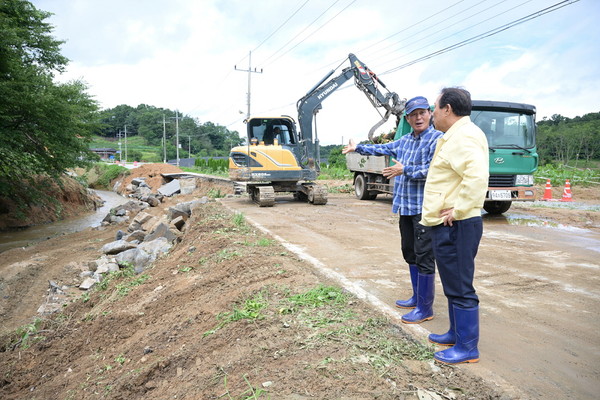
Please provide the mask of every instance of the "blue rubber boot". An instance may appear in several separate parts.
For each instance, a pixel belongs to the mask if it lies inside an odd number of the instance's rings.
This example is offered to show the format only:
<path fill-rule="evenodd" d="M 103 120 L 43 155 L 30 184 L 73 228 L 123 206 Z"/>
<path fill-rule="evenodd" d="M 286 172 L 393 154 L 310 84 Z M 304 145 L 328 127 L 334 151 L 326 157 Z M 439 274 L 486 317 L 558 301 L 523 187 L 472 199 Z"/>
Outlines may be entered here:
<path fill-rule="evenodd" d="M 420 274 L 419 272 L 417 279 L 417 303 L 415 308 L 409 313 L 401 317 L 402 323 L 412 324 L 416 324 L 433 319 L 433 308 L 435 289 L 435 274 Z"/>
<path fill-rule="evenodd" d="M 479 339 L 479 307 L 467 308 L 463 308 L 453 305 L 456 331 L 456 344 L 451 348 L 434 353 L 434 357 L 437 361 L 448 364 L 469 363 L 474 363 L 479 361 L 479 352 L 477 347 Z"/>
<path fill-rule="evenodd" d="M 448 331 L 444 334 L 439 335 L 431 333 L 428 337 L 429 341 L 436 344 L 449 346 L 453 346 L 456 342 L 455 323 L 454 314 L 452 304 L 448 299 L 448 310 L 450 323 L 450 327 Z"/>
<path fill-rule="evenodd" d="M 409 264 L 409 269 L 411 280 L 413 291 L 413 296 L 407 300 L 396 300 L 396 307 L 410 309 L 415 308 L 417 300 L 416 299 L 417 285 L 418 267 L 413 264 Z"/>

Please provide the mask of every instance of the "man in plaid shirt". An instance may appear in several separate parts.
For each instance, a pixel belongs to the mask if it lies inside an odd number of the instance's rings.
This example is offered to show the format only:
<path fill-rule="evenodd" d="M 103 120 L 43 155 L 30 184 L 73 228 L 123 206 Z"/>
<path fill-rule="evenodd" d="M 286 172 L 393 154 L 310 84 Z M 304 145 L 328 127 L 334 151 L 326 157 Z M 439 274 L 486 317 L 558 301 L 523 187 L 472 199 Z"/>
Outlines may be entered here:
<path fill-rule="evenodd" d="M 404 323 L 420 323 L 433 318 L 433 305 L 435 290 L 435 265 L 429 228 L 420 224 L 426 177 L 438 140 L 444 134 L 431 126 L 432 113 L 426 97 L 418 96 L 409 100 L 405 107 L 406 119 L 412 128 L 412 132 L 393 142 L 382 144 L 355 144 L 354 140 L 350 140 L 349 145 L 342 150 L 343 154 L 354 151 L 362 155 L 391 156 L 395 165 L 384 168 L 383 175 L 389 179 L 394 178 L 393 213 L 400 213 L 399 224 L 402 254 L 409 267 L 413 292 L 412 298 L 396 301 L 396 307 L 414 309 L 401 318 Z"/>

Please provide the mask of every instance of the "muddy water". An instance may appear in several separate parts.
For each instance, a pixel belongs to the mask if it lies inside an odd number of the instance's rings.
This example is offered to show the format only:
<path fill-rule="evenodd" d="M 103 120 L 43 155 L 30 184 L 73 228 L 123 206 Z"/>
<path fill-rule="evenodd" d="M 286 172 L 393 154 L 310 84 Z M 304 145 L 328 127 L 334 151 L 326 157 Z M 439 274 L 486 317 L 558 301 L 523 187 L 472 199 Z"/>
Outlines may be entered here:
<path fill-rule="evenodd" d="M 110 210 L 110 209 L 128 201 L 128 199 L 114 192 L 97 190 L 96 192 L 105 202 L 103 206 L 99 208 L 94 212 L 84 216 L 42 225 L 35 226 L 16 231 L 6 232 L 0 232 L 0 253 L 13 248 L 26 246 L 31 243 L 43 240 L 58 235 L 65 233 L 71 233 L 83 230 L 89 227 L 98 226 Z"/>

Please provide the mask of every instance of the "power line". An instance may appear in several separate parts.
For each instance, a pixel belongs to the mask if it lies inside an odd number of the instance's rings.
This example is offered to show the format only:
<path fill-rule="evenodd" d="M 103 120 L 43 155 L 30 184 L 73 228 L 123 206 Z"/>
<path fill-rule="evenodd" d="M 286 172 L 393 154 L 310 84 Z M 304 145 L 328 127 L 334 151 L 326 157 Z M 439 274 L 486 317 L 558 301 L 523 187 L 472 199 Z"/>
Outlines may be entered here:
<path fill-rule="evenodd" d="M 434 57 L 448 52 L 483 39 L 497 34 L 513 27 L 564 7 L 570 5 L 579 1 L 580 0 L 565 0 L 551 6 L 516 20 L 465 40 L 409 62 L 396 67 L 379 74 L 382 75 L 392 73 L 417 63 Z"/>
<path fill-rule="evenodd" d="M 284 48 L 290 43 L 303 33 L 311 26 L 315 23 L 336 4 L 341 0 L 336 0 L 318 16 L 311 22 L 306 26 L 297 34 L 291 39 L 282 46 L 267 58 L 262 64 L 269 65 L 267 62 L 276 55 Z"/>
<path fill-rule="evenodd" d="M 380 40 L 373 44 L 358 51 L 361 52 L 365 50 L 369 50 L 373 47 L 378 45 L 381 43 L 386 41 L 399 34 L 407 31 L 412 28 L 422 24 L 427 21 L 440 14 L 444 13 L 450 9 L 463 2 L 465 0 L 460 0 L 455 3 L 438 12 L 431 15 L 403 29 L 399 31 L 392 34 L 385 38 Z M 394 44 L 391 44 L 379 50 L 378 49 L 374 55 L 392 46 Z M 450 19 L 455 16 L 452 16 L 445 19 Z M 405 38 L 400 41 L 409 40 Z M 413 36 L 409 39 L 413 41 Z M 460 11 L 459 13 L 464 12 Z"/>
<path fill-rule="evenodd" d="M 360 50 L 361 55 L 363 50 L 367 50 L 403 32 L 407 31 L 411 28 L 420 25 L 424 22 L 429 20 L 438 15 L 445 12 L 463 2 L 465 0 L 461 0 L 446 8 L 427 17 L 412 25 L 385 38 L 378 41 L 374 44 Z M 447 22 L 456 17 L 464 14 L 467 10 L 472 9 L 480 4 L 489 3 L 489 0 L 481 0 L 476 4 L 465 9 L 460 10 L 456 13 L 450 16 L 445 17 L 443 21 Z M 377 54 L 395 44 L 410 40 L 412 45 L 418 44 L 418 39 L 417 41 L 414 35 L 409 38 L 404 38 L 381 49 L 374 52 L 366 52 L 366 54 Z M 329 70 L 332 65 L 336 64 L 340 61 L 337 60 L 314 70 L 312 72 L 325 69 Z M 446 27 L 435 32 L 436 33 L 444 31 L 457 24 L 456 22 L 446 25 Z M 417 37 L 425 36 L 426 37 L 431 35 L 428 29 L 421 29 L 419 30 L 424 33 Z M 461 20 L 460 22 L 464 21 L 485 11 L 483 10 L 468 17 Z M 488 10 L 501 3 L 508 0 L 502 0 L 493 6 L 486 9 Z M 395 49 L 397 50 L 403 49 L 401 48 Z M 342 62 L 346 59 L 344 58 Z"/>
<path fill-rule="evenodd" d="M 461 30 L 455 32 L 450 35 L 446 36 L 442 39 L 433 41 L 423 45 L 419 43 L 419 48 L 410 52 L 401 54 L 403 55 L 390 60 L 387 62 L 389 63 L 399 59 L 404 58 L 408 55 L 431 46 L 451 37 L 455 36 L 462 32 L 466 31 L 493 19 L 522 6 L 534 0 L 528 0 L 516 6 L 494 15 L 487 19 L 480 21 Z M 476 16 L 497 6 L 506 1 L 506 0 L 502 1 L 462 19 L 460 22 L 464 22 Z M 432 33 L 427 36 L 430 36 L 446 31 L 456 23 L 450 23 L 449 25 Z M 410 44 L 395 49 L 396 52 L 400 50 L 404 49 L 410 46 Z M 477 4 L 483 4 L 483 1 Z M 413 44 L 417 42 L 413 42 Z"/>
<path fill-rule="evenodd" d="M 344 11 L 354 3 L 357 1 L 353 0 L 336 14 L 303 39 L 284 53 L 271 62 L 271 64 L 273 63 L 283 56 L 288 53 L 299 45 L 301 44 L 321 29 L 328 24 L 334 19 L 336 18 Z"/>
<path fill-rule="evenodd" d="M 266 38 L 252 51 L 256 51 L 259 48 L 276 33 L 293 17 L 311 0 L 307 0 L 294 12 L 277 28 Z"/>

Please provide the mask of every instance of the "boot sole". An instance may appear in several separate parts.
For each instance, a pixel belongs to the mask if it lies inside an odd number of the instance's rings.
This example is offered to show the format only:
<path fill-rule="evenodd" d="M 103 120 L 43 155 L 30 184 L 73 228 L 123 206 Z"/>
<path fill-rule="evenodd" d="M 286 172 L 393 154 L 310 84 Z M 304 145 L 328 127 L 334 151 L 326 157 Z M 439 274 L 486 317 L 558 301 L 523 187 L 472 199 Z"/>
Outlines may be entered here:
<path fill-rule="evenodd" d="M 450 362 L 442 361 L 438 359 L 434 358 L 434 360 L 440 363 L 448 365 L 453 365 L 465 363 L 475 363 L 479 362 L 480 359 L 479 358 L 473 359 L 457 362 Z"/>
<path fill-rule="evenodd" d="M 434 319 L 432 315 L 431 317 L 425 318 L 421 320 L 415 321 L 406 321 L 402 319 L 400 320 L 404 323 L 409 324 L 417 324 L 430 320 Z"/>
<path fill-rule="evenodd" d="M 413 309 L 417 307 L 415 306 L 401 306 L 396 304 L 395 306 L 398 308 L 405 309 Z"/>
<path fill-rule="evenodd" d="M 429 342 L 435 344 L 443 346 L 453 346 L 456 344 L 454 343 L 442 343 L 434 341 L 430 339 L 428 339 Z"/>

